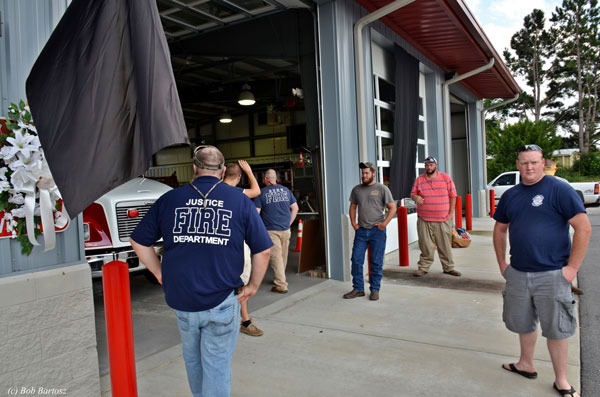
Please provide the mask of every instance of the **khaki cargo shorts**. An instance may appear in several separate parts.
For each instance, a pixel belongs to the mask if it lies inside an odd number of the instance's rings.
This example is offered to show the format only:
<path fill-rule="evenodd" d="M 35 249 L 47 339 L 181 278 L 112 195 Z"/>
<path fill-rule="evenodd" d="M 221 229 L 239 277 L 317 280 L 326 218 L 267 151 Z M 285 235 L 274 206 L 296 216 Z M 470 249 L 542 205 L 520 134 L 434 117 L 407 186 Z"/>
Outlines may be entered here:
<path fill-rule="evenodd" d="M 539 322 L 542 329 L 542 335 L 549 339 L 566 339 L 575 333 L 576 325 L 575 302 L 571 289 L 570 283 L 563 277 L 561 269 L 541 272 L 522 272 L 510 266 L 505 271 L 506 287 L 502 293 L 504 301 L 503 310 L 503 320 L 509 330 L 519 334 L 526 334 L 535 331 Z"/>

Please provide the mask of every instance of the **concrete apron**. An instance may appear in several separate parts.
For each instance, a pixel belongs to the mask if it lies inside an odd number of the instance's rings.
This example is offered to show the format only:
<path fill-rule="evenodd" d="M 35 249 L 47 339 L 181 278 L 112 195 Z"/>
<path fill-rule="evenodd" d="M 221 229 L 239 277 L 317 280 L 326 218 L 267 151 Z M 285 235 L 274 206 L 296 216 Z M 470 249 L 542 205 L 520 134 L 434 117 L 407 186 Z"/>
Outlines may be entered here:
<path fill-rule="evenodd" d="M 387 256 L 380 301 L 370 302 L 367 297 L 345 300 L 340 296 L 351 289 L 351 283 L 330 280 L 288 296 L 253 313 L 256 324 L 266 332 L 261 338 L 240 334 L 233 361 L 232 395 L 291 396 L 355 396 L 364 395 L 387 396 L 422 395 L 457 396 L 474 395 L 508 395 L 541 396 L 552 395 L 553 370 L 544 338 L 538 338 L 535 357 L 538 374 L 538 380 L 530 380 L 500 369 L 501 363 L 517 361 L 519 353 L 518 337 L 507 330 L 501 320 L 503 280 L 498 271 L 491 240 L 492 221 L 484 218 L 474 220 L 473 242 L 469 248 L 454 250 L 456 268 L 464 274 L 458 278 L 441 274 L 441 266 L 436 258 L 429 274 L 421 278 L 412 277 L 418 257 L 418 247 L 410 247 L 411 266 L 405 269 L 397 266 L 397 253 Z M 190 395 L 179 345 L 137 362 L 139 395 Z M 569 339 L 568 379 L 579 390 L 579 333 Z M 106 390 L 107 380 L 104 376 L 102 389 Z"/>

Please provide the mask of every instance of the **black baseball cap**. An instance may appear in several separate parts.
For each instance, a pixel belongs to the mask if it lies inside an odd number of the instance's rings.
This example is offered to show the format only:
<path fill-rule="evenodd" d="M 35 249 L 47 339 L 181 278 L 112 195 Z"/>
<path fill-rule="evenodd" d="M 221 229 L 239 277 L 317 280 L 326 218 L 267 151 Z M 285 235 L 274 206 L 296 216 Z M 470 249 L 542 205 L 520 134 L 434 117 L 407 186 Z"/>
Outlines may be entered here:
<path fill-rule="evenodd" d="M 376 170 L 376 168 L 374 164 L 370 162 L 360 162 L 359 164 L 359 168 L 362 169 L 368 168 L 372 171 L 375 172 Z"/>

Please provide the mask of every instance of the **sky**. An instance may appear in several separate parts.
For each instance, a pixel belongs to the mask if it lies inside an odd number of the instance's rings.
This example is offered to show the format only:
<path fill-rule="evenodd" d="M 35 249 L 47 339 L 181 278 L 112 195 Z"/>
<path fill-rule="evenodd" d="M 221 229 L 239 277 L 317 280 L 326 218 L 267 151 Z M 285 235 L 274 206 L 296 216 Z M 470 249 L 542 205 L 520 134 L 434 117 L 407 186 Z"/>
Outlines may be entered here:
<path fill-rule="evenodd" d="M 510 40 L 513 34 L 514 34 L 523 27 L 523 18 L 532 12 L 535 8 L 543 10 L 546 18 L 546 26 L 550 26 L 549 18 L 556 7 L 562 5 L 562 0 L 464 0 L 470 10 L 477 20 L 486 35 L 496 50 L 503 60 L 503 52 L 505 48 L 510 48 Z"/>
<path fill-rule="evenodd" d="M 503 52 L 506 48 L 510 49 L 510 41 L 512 36 L 523 27 L 523 20 L 525 16 L 530 14 L 534 9 L 541 9 L 544 13 L 546 20 L 546 27 L 551 26 L 550 18 L 557 7 L 562 4 L 562 0 L 463 0 L 474 16 L 485 34 L 492 44 L 499 56 L 504 60 Z M 531 88 L 526 85 L 525 79 L 521 76 L 514 76 L 517 83 L 524 91 L 531 93 Z M 518 120 L 509 118 L 508 122 L 513 123 Z"/>

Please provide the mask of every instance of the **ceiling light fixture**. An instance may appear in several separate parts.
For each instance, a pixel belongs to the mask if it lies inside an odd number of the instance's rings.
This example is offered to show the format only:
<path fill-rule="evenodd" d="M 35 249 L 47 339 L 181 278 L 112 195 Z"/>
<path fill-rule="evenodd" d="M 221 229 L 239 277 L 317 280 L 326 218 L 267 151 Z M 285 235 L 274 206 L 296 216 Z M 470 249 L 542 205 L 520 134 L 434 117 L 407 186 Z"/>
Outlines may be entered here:
<path fill-rule="evenodd" d="M 242 86 L 242 90 L 239 97 L 238 103 L 243 106 L 250 106 L 255 104 L 256 100 L 255 101 L 255 97 L 253 94 L 250 90 L 250 86 L 246 83 Z"/>
<path fill-rule="evenodd" d="M 219 118 L 219 122 L 225 124 L 231 123 L 232 122 L 232 118 L 230 114 L 228 112 L 224 112 Z"/>

